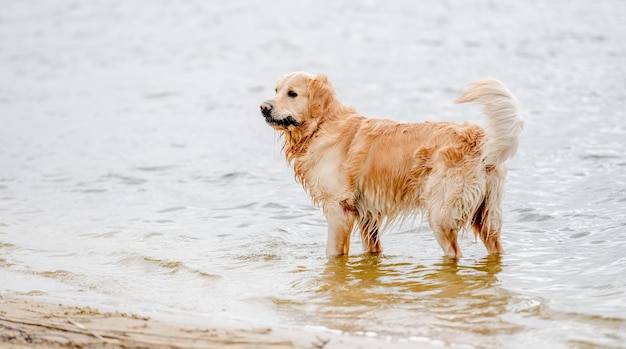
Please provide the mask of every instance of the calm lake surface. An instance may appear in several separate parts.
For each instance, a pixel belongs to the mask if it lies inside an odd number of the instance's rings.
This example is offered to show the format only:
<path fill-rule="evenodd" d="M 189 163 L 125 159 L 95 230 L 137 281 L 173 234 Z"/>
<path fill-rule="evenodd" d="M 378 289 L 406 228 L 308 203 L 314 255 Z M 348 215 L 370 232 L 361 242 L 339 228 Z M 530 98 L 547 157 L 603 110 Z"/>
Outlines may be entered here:
<path fill-rule="evenodd" d="M 225 319 L 293 328 L 323 328 L 358 335 L 413 341 L 423 346 L 549 348 L 626 347 L 626 2 L 620 0 L 590 1 L 451 2 L 189 1 L 3 1 L 0 12 L 0 295 L 23 295 L 205 320 Z M 470 232 L 459 240 L 466 257 L 456 262 L 444 258 L 428 226 L 418 221 L 389 230 L 383 237 L 384 255 L 363 255 L 358 239 L 353 239 L 352 256 L 329 261 L 325 257 L 326 223 L 286 166 L 277 134 L 265 124 L 257 106 L 272 95 L 277 76 L 297 69 L 329 75 L 341 100 L 366 115 L 408 122 L 449 120 L 486 123 L 478 107 L 451 104 L 467 82 L 486 76 L 501 78 L 518 97 L 526 122 L 517 156 L 510 160 L 504 211 L 503 257 L 489 257 Z"/>

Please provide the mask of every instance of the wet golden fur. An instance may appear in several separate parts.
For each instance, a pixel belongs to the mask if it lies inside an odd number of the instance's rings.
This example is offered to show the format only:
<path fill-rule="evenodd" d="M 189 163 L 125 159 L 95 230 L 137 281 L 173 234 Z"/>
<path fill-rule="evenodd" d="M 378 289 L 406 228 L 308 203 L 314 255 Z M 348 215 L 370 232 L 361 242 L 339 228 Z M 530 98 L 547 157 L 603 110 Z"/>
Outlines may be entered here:
<path fill-rule="evenodd" d="M 445 255 L 458 258 L 462 256 L 457 241 L 457 232 L 470 227 L 481 238 L 489 253 L 503 253 L 500 238 L 502 219 L 501 206 L 506 169 L 505 160 L 516 152 L 518 135 L 522 128 L 523 122 L 517 111 L 516 100 L 501 82 L 494 79 L 485 79 L 472 83 L 456 102 L 474 101 L 484 105 L 488 121 L 487 131 L 476 124 L 444 122 L 400 123 L 389 120 L 371 119 L 358 114 L 354 108 L 342 104 L 336 97 L 333 87 L 325 76 L 298 72 L 285 75 L 277 83 L 275 96 L 260 106 L 267 123 L 280 132 L 284 141 L 283 150 L 289 163 L 293 166 L 296 178 L 310 195 L 316 205 L 321 206 L 328 223 L 328 236 L 326 252 L 329 257 L 348 253 L 351 233 L 356 225 L 366 252 L 377 253 L 382 251 L 379 235 L 387 223 L 408 218 L 421 213 L 428 221 Z"/>

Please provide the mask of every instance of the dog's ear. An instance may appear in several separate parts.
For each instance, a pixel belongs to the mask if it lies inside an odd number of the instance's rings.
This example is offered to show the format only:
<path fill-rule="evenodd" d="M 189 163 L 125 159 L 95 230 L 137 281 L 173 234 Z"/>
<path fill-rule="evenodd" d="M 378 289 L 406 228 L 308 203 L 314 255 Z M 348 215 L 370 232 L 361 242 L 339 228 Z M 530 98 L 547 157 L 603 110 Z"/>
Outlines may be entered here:
<path fill-rule="evenodd" d="M 309 82 L 308 88 L 309 90 L 309 109 L 310 115 L 314 118 L 318 118 L 325 114 L 334 101 L 335 97 L 335 92 L 333 87 L 327 77 L 323 74 L 319 74 Z"/>

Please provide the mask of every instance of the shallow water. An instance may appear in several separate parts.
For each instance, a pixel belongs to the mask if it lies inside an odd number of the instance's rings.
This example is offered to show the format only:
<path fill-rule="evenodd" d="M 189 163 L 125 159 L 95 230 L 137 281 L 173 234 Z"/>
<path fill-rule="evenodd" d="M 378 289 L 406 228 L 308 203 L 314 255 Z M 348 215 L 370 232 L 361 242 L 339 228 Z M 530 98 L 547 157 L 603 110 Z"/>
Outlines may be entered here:
<path fill-rule="evenodd" d="M 624 346 L 626 329 L 626 60 L 625 2 L 608 0 L 593 3 L 578 1 L 529 1 L 506 5 L 484 1 L 420 5 L 407 0 L 385 4 L 299 1 L 211 3 L 207 2 L 129 1 L 77 2 L 3 1 L 0 16 L 0 293 L 23 294 L 203 319 L 236 319 L 277 326 L 322 328 L 435 345 L 498 347 L 525 347 L 549 344 L 553 347 Z M 477 107 L 450 104 L 466 83 L 482 76 L 495 76 L 506 82 L 520 100 L 526 123 L 518 155 L 509 162 L 503 242 L 507 254 L 499 258 L 487 256 L 484 247 L 467 234 L 460 241 L 465 257 L 457 262 L 444 258 L 429 228 L 418 221 L 391 230 L 383 236 L 384 255 L 363 255 L 358 241 L 353 241 L 352 255 L 328 262 L 324 255 L 326 222 L 294 179 L 280 152 L 280 142 L 259 114 L 258 105 L 271 95 L 278 75 L 294 70 L 324 72 L 332 79 L 341 99 L 366 115 L 407 121 L 448 120 L 485 123 Z"/>

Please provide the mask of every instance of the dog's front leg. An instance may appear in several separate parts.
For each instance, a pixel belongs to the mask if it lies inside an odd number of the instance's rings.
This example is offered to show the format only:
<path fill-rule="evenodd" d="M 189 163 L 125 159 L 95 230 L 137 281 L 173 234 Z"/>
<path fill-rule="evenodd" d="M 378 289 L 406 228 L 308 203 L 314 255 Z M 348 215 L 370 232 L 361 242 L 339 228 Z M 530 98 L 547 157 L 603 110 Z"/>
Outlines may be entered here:
<path fill-rule="evenodd" d="M 364 251 L 369 253 L 376 254 L 382 252 L 382 248 L 379 233 L 379 229 L 381 224 L 381 220 L 373 218 L 369 214 L 366 219 L 361 219 L 358 223 L 360 231 L 362 244 Z"/>
<path fill-rule="evenodd" d="M 349 253 L 350 245 L 350 237 L 353 229 L 355 217 L 351 212 L 347 211 L 338 203 L 329 203 L 324 206 L 324 212 L 328 225 L 328 232 L 326 252 L 327 257 L 330 258 L 341 255 L 346 255 Z"/>

